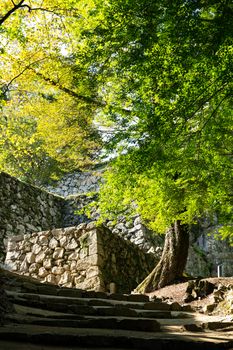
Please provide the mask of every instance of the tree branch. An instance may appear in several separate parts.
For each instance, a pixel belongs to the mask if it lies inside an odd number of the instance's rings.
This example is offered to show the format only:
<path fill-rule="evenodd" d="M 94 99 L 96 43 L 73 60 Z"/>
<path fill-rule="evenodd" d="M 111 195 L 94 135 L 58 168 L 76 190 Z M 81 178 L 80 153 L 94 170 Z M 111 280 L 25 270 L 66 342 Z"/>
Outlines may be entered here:
<path fill-rule="evenodd" d="M 199 103 L 197 107 L 189 116 L 185 118 L 185 122 L 186 122 L 194 117 L 199 110 L 203 108 L 203 107 L 207 102 L 211 101 L 211 99 L 219 93 L 230 83 L 228 82 L 224 82 L 219 89 L 216 90 L 210 95 L 205 98 L 202 99 Z"/>
<path fill-rule="evenodd" d="M 39 59 L 33 62 L 28 65 L 19 73 L 13 78 L 11 79 L 9 83 L 3 85 L 4 91 L 5 94 L 9 89 L 10 85 L 18 78 L 22 75 L 23 75 L 25 71 L 29 69 L 35 64 L 44 60 L 46 59 L 44 57 L 43 59 Z"/>
<path fill-rule="evenodd" d="M 198 131 L 201 133 L 209 122 L 216 114 L 219 108 L 224 101 L 224 100 L 230 96 L 230 94 L 226 94 L 219 102 L 213 111 L 206 120 L 202 126 L 202 128 Z"/>
<path fill-rule="evenodd" d="M 25 0 L 22 0 L 17 4 L 12 0 L 11 1 L 14 7 L 8 11 L 5 15 L 0 18 L 0 26 L 17 10 L 20 8 L 27 8 L 29 12 L 34 11 L 43 11 L 55 14 L 55 15 L 60 16 L 60 15 L 53 10 L 48 9 L 40 7 L 33 8 L 29 5 L 27 4 L 23 4 Z"/>
<path fill-rule="evenodd" d="M 18 9 L 21 8 L 25 0 L 21 0 L 18 4 L 15 4 L 12 0 L 12 2 L 14 5 L 14 7 L 7 12 L 0 20 L 0 25 L 2 25 L 11 15 L 12 14 Z"/>
<path fill-rule="evenodd" d="M 99 101 L 93 97 L 92 97 L 81 95 L 70 89 L 63 86 L 63 85 L 56 81 L 51 78 L 45 76 L 41 73 L 34 70 L 33 70 L 35 74 L 41 78 L 45 81 L 56 87 L 60 90 L 66 93 L 71 96 L 83 101 L 100 107 L 104 107 L 106 104 L 105 102 L 101 101 Z"/>
<path fill-rule="evenodd" d="M 37 7 L 38 8 L 33 8 L 27 4 L 24 5 L 22 5 L 21 8 L 27 8 L 29 12 L 34 11 L 42 11 L 52 13 L 58 16 L 60 15 L 53 10 L 50 10 L 45 8 Z"/>

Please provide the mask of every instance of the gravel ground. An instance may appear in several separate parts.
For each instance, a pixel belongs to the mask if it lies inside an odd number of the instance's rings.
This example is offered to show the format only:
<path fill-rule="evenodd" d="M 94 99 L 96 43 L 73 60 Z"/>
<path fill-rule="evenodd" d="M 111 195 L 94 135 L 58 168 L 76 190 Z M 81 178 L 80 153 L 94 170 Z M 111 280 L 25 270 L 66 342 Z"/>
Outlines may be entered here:
<path fill-rule="evenodd" d="M 172 301 L 175 301 L 181 304 L 184 304 L 184 300 L 188 283 L 189 282 L 185 282 L 183 283 L 179 283 L 167 286 L 151 293 L 148 293 L 149 296 L 155 296 L 159 298 L 166 299 L 168 299 Z M 233 287 L 233 277 L 220 277 L 222 278 L 212 277 L 214 278 L 209 278 L 203 279 L 213 283 L 217 289 L 219 285 L 232 285 L 232 289 Z M 213 302 L 213 294 L 210 294 L 205 298 L 198 300 L 193 301 L 189 303 L 191 306 L 198 309 L 204 307 L 204 306 Z"/>

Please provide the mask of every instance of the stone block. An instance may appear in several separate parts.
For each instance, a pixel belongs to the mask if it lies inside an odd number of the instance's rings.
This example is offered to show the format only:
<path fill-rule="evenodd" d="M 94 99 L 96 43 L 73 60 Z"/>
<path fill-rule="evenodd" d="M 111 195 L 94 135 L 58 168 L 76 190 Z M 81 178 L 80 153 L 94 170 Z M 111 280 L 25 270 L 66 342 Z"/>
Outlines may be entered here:
<path fill-rule="evenodd" d="M 64 235 L 64 233 L 62 229 L 54 229 L 50 231 L 52 232 L 51 233 L 53 237 L 57 240 L 60 240 Z"/>
<path fill-rule="evenodd" d="M 173 311 L 181 311 L 182 310 L 182 306 L 177 302 L 172 302 L 174 303 L 170 304 L 170 310 Z"/>
<path fill-rule="evenodd" d="M 76 264 L 76 267 L 77 271 L 81 271 L 86 270 L 90 267 L 90 264 L 88 260 L 78 260 Z"/>
<path fill-rule="evenodd" d="M 71 270 L 69 271 L 75 272 L 76 270 L 76 261 L 72 260 L 74 261 L 69 261 L 69 265 L 63 266 L 66 270 Z"/>
<path fill-rule="evenodd" d="M 41 278 L 45 278 L 48 274 L 48 271 L 43 267 L 41 267 L 38 272 L 38 276 Z"/>
<path fill-rule="evenodd" d="M 28 267 L 29 265 L 26 259 L 24 259 L 24 260 L 19 266 L 20 271 L 23 272 L 23 273 L 28 271 Z"/>
<path fill-rule="evenodd" d="M 98 265 L 99 267 L 103 266 L 104 262 L 104 260 L 103 256 L 102 256 L 99 254 L 92 254 L 94 255 L 89 255 L 87 259 L 88 262 L 90 266 L 93 266 Z"/>
<path fill-rule="evenodd" d="M 67 238 L 68 237 L 64 236 L 59 240 L 60 246 L 65 248 L 67 244 Z"/>
<path fill-rule="evenodd" d="M 183 330 L 193 332 L 203 332 L 203 328 L 202 327 L 197 325 L 198 324 L 186 324 L 183 326 Z"/>
<path fill-rule="evenodd" d="M 131 294 L 129 295 L 128 296 L 128 301 L 139 302 L 149 302 L 149 296 L 141 294 Z"/>
<path fill-rule="evenodd" d="M 212 313 L 215 308 L 216 308 L 218 304 L 216 303 L 211 303 L 213 304 L 208 304 L 204 306 L 203 311 L 203 312 L 207 314 Z"/>
<path fill-rule="evenodd" d="M 118 321 L 117 326 L 118 329 L 130 330 L 148 332 L 159 332 L 160 330 L 160 323 L 155 320 L 145 319 L 122 319 Z"/>
<path fill-rule="evenodd" d="M 101 254 L 101 253 L 103 254 L 102 244 L 100 247 L 99 243 L 97 246 L 97 242 L 94 242 L 90 244 L 88 248 L 89 250 L 89 255 Z"/>
<path fill-rule="evenodd" d="M 52 249 L 54 249 L 58 247 L 59 245 L 59 244 L 58 240 L 53 237 L 53 239 L 52 237 L 49 243 L 49 247 Z"/>
<path fill-rule="evenodd" d="M 59 259 L 63 258 L 64 252 L 64 248 L 58 248 L 60 247 L 56 248 L 55 249 L 53 254 L 53 258 L 55 259 Z"/>
<path fill-rule="evenodd" d="M 44 234 L 43 236 L 41 236 L 38 238 L 39 244 L 43 246 L 48 244 L 48 236 L 47 238 Z"/>
<path fill-rule="evenodd" d="M 61 279 L 59 283 L 59 284 L 63 285 L 61 286 L 67 288 L 72 288 L 73 286 L 72 282 L 68 282 L 63 284 L 64 283 L 61 283 Z"/>
<path fill-rule="evenodd" d="M 77 261 L 79 259 L 80 255 L 79 256 L 79 251 L 78 250 L 74 252 L 70 254 L 69 254 L 67 259 L 70 261 L 72 260 L 76 260 Z"/>
<path fill-rule="evenodd" d="M 29 272 L 30 274 L 38 272 L 38 271 L 41 266 L 41 265 L 37 263 L 34 263 L 30 265 L 29 268 Z"/>
<path fill-rule="evenodd" d="M 38 244 L 36 244 L 32 246 L 32 252 L 36 255 L 40 253 L 42 249 L 42 247 Z"/>
<path fill-rule="evenodd" d="M 79 245 L 77 241 L 73 238 L 72 238 L 70 242 L 66 245 L 66 249 L 71 250 L 72 250 L 76 249 Z"/>
<path fill-rule="evenodd" d="M 40 236 L 44 236 L 48 237 L 52 234 L 51 233 L 48 229 L 48 231 L 44 231 L 38 232 L 36 233 L 38 237 Z"/>
<path fill-rule="evenodd" d="M 76 287 L 82 289 L 86 289 L 84 288 L 83 287 L 83 283 L 85 280 L 85 276 L 79 275 L 80 276 L 74 277 L 74 283 Z"/>
<path fill-rule="evenodd" d="M 18 271 L 19 267 L 19 263 L 18 262 L 14 262 L 10 261 L 8 262 L 6 262 L 7 267 L 12 271 Z"/>
<path fill-rule="evenodd" d="M 89 254 L 88 247 L 86 248 L 81 249 L 79 253 L 79 257 L 81 260 L 87 258 Z"/>
<path fill-rule="evenodd" d="M 23 246 L 23 249 L 25 253 L 27 252 L 31 252 L 32 248 L 32 246 L 30 242 L 25 242 Z"/>
<path fill-rule="evenodd" d="M 45 253 L 42 251 L 40 253 L 36 255 L 35 260 L 36 263 L 43 263 L 43 262 L 46 257 Z"/>
<path fill-rule="evenodd" d="M 63 266 L 64 264 L 64 259 L 59 259 L 55 260 L 54 264 L 57 266 L 62 267 L 60 266 L 65 267 Z"/>
<path fill-rule="evenodd" d="M 61 278 L 59 282 L 62 286 L 63 285 L 69 283 L 71 283 L 71 276 L 70 272 L 67 271 L 65 272 L 61 275 Z"/>
<path fill-rule="evenodd" d="M 100 270 L 99 270 L 98 266 L 92 266 L 88 268 L 86 272 L 86 278 L 91 278 L 99 275 L 100 274 Z"/>
<path fill-rule="evenodd" d="M 57 275 L 62 275 L 64 272 L 64 268 L 63 267 L 55 266 L 51 269 L 52 274 Z"/>
<path fill-rule="evenodd" d="M 30 243 L 35 244 L 38 242 L 39 237 L 37 236 L 32 236 L 29 240 Z"/>
<path fill-rule="evenodd" d="M 53 274 L 49 274 L 50 275 L 47 275 L 46 280 L 49 284 L 50 283 L 56 284 L 57 282 L 56 276 Z"/>
<path fill-rule="evenodd" d="M 47 260 L 46 258 L 43 262 L 43 266 L 44 268 L 49 270 L 50 269 L 52 268 L 52 261 L 49 257 Z"/>
<path fill-rule="evenodd" d="M 144 305 L 144 309 L 147 310 L 170 310 L 170 305 L 166 303 L 162 302 L 148 302 L 150 303 L 145 303 Z"/>
<path fill-rule="evenodd" d="M 30 264 L 34 263 L 35 261 L 36 255 L 32 252 L 30 252 L 26 254 L 26 261 Z"/>

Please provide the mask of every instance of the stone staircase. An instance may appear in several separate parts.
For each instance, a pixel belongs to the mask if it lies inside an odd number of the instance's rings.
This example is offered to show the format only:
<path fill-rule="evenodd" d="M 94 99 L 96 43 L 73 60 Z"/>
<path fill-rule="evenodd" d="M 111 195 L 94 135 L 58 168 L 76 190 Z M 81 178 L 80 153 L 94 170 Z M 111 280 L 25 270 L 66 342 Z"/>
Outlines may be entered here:
<path fill-rule="evenodd" d="M 233 348 L 232 332 L 220 330 L 213 332 L 206 326 L 214 323 L 218 318 L 204 316 L 191 311 L 189 307 L 180 305 L 176 303 L 170 304 L 165 303 L 158 299 L 150 301 L 148 296 L 135 294 L 111 294 L 67 288 L 60 288 L 54 285 L 42 284 L 35 280 L 5 271 L 1 271 L 0 278 L 9 302 L 13 305 L 5 315 L 4 324 L 0 329 L 0 349 L 14 350 L 19 349 L 52 349 L 154 349 L 158 350 L 173 349 L 206 349 L 228 349 Z M 222 328 L 227 328 L 233 324 L 222 323 Z"/>

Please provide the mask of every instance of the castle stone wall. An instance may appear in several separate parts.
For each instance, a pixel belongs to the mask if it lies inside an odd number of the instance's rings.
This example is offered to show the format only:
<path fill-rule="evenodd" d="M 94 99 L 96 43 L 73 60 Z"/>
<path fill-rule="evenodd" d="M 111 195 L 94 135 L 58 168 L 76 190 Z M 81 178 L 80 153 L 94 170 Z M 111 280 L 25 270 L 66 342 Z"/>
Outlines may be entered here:
<path fill-rule="evenodd" d="M 62 209 L 64 205 L 64 199 L 60 197 L 52 195 L 41 189 L 27 184 L 5 173 L 1 172 L 0 175 L 0 255 L 4 255 L 4 239 L 11 235 L 22 235 L 33 232 L 50 229 L 54 227 L 61 227 L 62 223 Z"/>
<path fill-rule="evenodd" d="M 132 243 L 117 236 L 105 227 L 98 227 L 92 222 L 90 223 L 64 229 L 56 229 L 24 235 L 9 237 L 7 245 L 7 253 L 5 263 L 7 267 L 16 272 L 36 278 L 43 282 L 50 282 L 65 287 L 72 287 L 90 290 L 101 291 L 110 291 L 113 284 L 117 292 L 130 292 L 151 272 L 157 261 L 153 255 L 145 253 Z"/>

